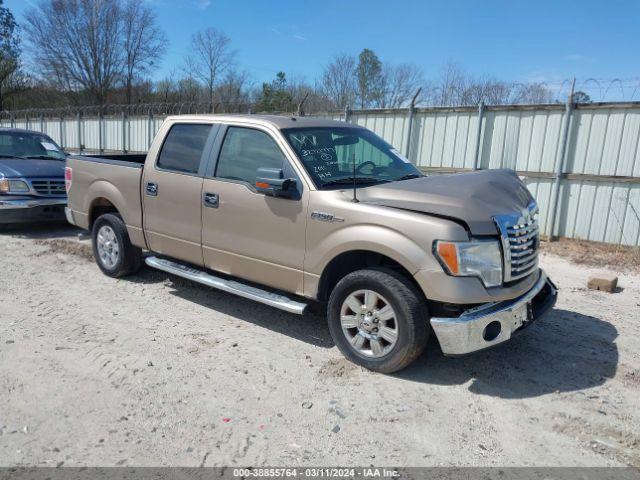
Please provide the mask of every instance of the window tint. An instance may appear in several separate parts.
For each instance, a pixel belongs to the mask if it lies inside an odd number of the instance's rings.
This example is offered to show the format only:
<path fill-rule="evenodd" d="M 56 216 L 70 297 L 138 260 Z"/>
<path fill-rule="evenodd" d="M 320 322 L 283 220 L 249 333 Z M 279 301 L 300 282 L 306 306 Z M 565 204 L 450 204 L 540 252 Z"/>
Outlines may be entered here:
<path fill-rule="evenodd" d="M 157 163 L 158 167 L 169 170 L 197 174 L 203 150 L 212 126 L 210 125 L 186 124 L 176 124 L 170 130 L 165 140 Z"/>
<path fill-rule="evenodd" d="M 267 134 L 261 131 L 247 128 L 229 127 L 219 156 L 216 177 L 245 181 L 253 185 L 255 183 L 257 169 L 262 167 L 273 168 L 283 168 L 285 157 L 273 139 Z"/>

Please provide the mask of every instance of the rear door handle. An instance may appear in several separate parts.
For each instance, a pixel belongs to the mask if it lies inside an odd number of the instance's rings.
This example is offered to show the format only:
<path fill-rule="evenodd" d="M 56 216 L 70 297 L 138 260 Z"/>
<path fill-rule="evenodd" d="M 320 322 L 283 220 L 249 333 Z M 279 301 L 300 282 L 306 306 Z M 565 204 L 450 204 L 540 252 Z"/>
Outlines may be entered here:
<path fill-rule="evenodd" d="M 156 183 L 152 182 L 147 182 L 145 186 L 146 194 L 150 196 L 157 196 L 158 192 L 158 186 Z"/>
<path fill-rule="evenodd" d="M 218 208 L 219 204 L 219 195 L 215 193 L 204 193 L 203 198 L 203 202 L 204 206 L 212 208 Z"/>

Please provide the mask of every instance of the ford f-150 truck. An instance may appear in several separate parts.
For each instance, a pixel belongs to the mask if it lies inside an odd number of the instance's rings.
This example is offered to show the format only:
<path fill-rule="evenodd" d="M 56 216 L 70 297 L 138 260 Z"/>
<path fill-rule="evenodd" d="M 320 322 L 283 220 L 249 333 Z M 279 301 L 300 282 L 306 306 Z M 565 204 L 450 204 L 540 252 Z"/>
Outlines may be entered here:
<path fill-rule="evenodd" d="M 366 128 L 342 122 L 304 117 L 240 115 L 170 116 L 161 127 L 146 156 L 91 158 L 73 155 L 67 159 L 68 222 L 92 231 L 93 250 L 98 267 L 107 275 L 117 277 L 135 273 L 143 264 L 300 315 L 311 302 L 325 307 L 333 341 L 348 359 L 369 369 L 387 373 L 403 369 L 421 354 L 432 331 L 445 355 L 463 355 L 505 342 L 548 311 L 555 303 L 558 289 L 538 266 L 539 238 L 536 203 L 514 171 L 494 170 L 426 177 L 398 151 Z"/>

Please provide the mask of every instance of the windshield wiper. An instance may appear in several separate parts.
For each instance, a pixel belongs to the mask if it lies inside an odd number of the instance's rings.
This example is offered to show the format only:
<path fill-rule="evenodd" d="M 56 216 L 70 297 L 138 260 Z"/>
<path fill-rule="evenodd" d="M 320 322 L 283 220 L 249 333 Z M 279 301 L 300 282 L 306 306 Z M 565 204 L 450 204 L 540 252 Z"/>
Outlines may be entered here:
<path fill-rule="evenodd" d="M 415 173 L 410 173 L 412 174 L 408 174 L 396 179 L 395 181 L 399 181 L 417 178 L 421 178 L 423 175 Z"/>
<path fill-rule="evenodd" d="M 354 183 L 359 184 L 385 183 L 389 180 L 385 180 L 363 177 L 344 177 L 342 178 L 336 179 L 325 182 L 322 185 L 323 187 L 333 185 L 337 185 L 348 184 L 350 185 Z"/>
<path fill-rule="evenodd" d="M 15 155 L 5 154 L 0 154 L 0 158 L 14 158 L 25 159 L 26 157 L 19 156 Z"/>

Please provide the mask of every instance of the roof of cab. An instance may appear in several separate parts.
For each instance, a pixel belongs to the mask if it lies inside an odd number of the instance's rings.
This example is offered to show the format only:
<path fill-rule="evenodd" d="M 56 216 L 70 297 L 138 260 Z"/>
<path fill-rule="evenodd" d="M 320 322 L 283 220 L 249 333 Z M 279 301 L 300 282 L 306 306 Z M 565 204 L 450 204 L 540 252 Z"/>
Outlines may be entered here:
<path fill-rule="evenodd" d="M 168 117 L 167 120 L 191 120 L 195 121 L 205 119 L 220 122 L 230 121 L 231 122 L 241 120 L 257 124 L 270 125 L 280 129 L 314 127 L 347 127 L 362 128 L 357 125 L 351 124 L 340 121 L 314 117 L 269 115 L 249 114 L 202 114 L 200 115 L 181 115 Z"/>

